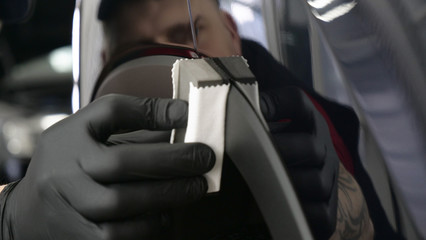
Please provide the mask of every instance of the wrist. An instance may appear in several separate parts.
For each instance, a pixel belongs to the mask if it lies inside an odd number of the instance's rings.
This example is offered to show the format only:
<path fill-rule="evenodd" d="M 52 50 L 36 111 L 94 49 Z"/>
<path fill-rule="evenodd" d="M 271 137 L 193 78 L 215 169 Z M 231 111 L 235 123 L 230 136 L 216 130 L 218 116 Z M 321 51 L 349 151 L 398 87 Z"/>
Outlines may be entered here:
<path fill-rule="evenodd" d="M 0 188 L 0 194 L 3 190 L 7 185 L 1 185 Z"/>
<path fill-rule="evenodd" d="M 18 180 L 17 182 L 9 183 L 11 184 L 1 186 L 2 188 L 0 194 L 0 239 L 7 240 L 11 240 L 10 236 L 11 225 L 10 221 L 11 219 L 6 215 L 10 215 L 7 213 L 8 207 L 7 209 L 8 198 L 10 194 L 19 182 Z"/>

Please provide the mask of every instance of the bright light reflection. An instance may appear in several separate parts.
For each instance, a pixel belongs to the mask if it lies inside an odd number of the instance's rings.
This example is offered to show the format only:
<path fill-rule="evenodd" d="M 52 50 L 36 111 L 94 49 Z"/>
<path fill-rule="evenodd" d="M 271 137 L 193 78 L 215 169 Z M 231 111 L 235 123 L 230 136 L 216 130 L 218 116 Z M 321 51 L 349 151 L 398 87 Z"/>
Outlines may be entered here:
<path fill-rule="evenodd" d="M 22 143 L 16 138 L 12 138 L 7 144 L 7 148 L 9 152 L 13 155 L 19 155 L 22 151 L 23 148 Z"/>
<path fill-rule="evenodd" d="M 323 14 L 319 14 L 316 10 L 312 10 L 313 15 L 320 20 L 321 20 L 325 22 L 330 22 L 346 14 L 352 10 L 356 5 L 358 3 L 354 2 L 352 2 L 348 3 L 342 4 L 328 11 Z"/>
<path fill-rule="evenodd" d="M 72 70 L 72 55 L 71 48 L 67 47 L 62 47 L 52 52 L 49 56 L 49 62 L 51 66 L 54 71 L 60 73 L 64 73 L 71 72 Z"/>
<path fill-rule="evenodd" d="M 74 83 L 73 87 L 72 96 L 72 109 L 73 113 L 77 112 L 79 110 L 80 106 L 80 91 L 78 83 Z"/>
<path fill-rule="evenodd" d="M 80 105 L 79 87 L 80 67 L 80 31 L 81 17 L 80 8 L 81 4 L 81 0 L 80 0 L 76 2 L 76 7 L 74 13 L 73 21 L 72 40 L 72 48 L 73 70 L 73 74 L 74 86 L 72 96 L 72 108 L 73 112 L 75 112 L 79 109 Z"/>
<path fill-rule="evenodd" d="M 31 123 L 25 122 L 27 123 L 7 121 L 3 126 L 3 131 L 5 143 L 7 149 L 10 154 L 18 156 L 30 156 L 33 151 L 33 141 L 31 129 Z"/>
<path fill-rule="evenodd" d="M 330 4 L 334 2 L 336 0 L 312 0 L 307 2 L 310 6 L 314 8 L 319 9 L 323 8 Z"/>
<path fill-rule="evenodd" d="M 253 10 L 249 7 L 243 5 L 243 4 L 234 2 L 236 3 L 231 3 L 231 8 L 232 14 L 240 24 L 248 22 L 253 22 L 255 18 L 254 15 Z"/>
<path fill-rule="evenodd" d="M 53 114 L 51 115 L 47 115 L 42 117 L 40 121 L 40 125 L 43 130 L 45 130 L 54 124 L 62 120 L 68 116 L 67 114 Z"/>

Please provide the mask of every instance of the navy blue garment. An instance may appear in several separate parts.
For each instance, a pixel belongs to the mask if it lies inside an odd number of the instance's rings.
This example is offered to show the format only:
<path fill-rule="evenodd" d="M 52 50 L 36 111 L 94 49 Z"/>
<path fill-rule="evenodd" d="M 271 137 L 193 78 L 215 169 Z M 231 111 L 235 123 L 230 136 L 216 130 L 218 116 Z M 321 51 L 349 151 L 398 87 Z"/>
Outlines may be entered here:
<path fill-rule="evenodd" d="M 282 86 L 296 86 L 301 88 L 314 98 L 324 109 L 345 144 L 351 155 L 353 161 L 354 173 L 354 177 L 362 189 L 364 196 L 368 206 L 369 213 L 375 229 L 375 239 L 402 239 L 399 234 L 395 233 L 390 224 L 386 216 L 383 208 L 373 187 L 372 182 L 361 162 L 358 151 L 359 129 L 359 122 L 357 116 L 351 108 L 336 103 L 321 96 L 312 89 L 312 87 L 297 79 L 283 66 L 270 55 L 264 48 L 254 41 L 246 40 L 242 40 L 242 49 L 243 55 L 248 61 L 251 70 L 256 77 L 259 85 L 259 90 L 261 91 Z"/>

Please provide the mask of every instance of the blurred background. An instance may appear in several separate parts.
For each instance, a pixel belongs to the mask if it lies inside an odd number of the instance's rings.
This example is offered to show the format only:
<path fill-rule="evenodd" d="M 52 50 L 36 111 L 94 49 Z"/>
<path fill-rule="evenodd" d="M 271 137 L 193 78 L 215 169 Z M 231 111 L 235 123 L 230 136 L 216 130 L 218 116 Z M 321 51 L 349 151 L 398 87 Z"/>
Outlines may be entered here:
<path fill-rule="evenodd" d="M 72 82 L 71 40 L 72 18 L 75 2 L 71 0 L 37 0 L 32 17 L 22 24 L 4 25 L 0 35 L 0 179 L 1 183 L 9 182 L 21 177 L 29 160 L 40 133 L 49 126 L 71 113 L 71 98 Z"/>

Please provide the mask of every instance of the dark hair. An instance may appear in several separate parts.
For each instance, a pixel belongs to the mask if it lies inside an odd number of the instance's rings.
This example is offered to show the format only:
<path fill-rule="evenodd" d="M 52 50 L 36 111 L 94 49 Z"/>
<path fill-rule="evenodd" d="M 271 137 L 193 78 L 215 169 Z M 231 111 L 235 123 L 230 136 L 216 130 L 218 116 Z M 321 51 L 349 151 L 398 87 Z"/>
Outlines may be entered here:
<path fill-rule="evenodd" d="M 106 21 L 110 19 L 113 15 L 120 5 L 121 4 L 129 2 L 143 1 L 141 0 L 101 0 L 101 2 L 98 11 L 98 19 L 102 21 Z M 220 0 L 214 0 L 218 5 L 219 7 L 219 4 Z"/>

